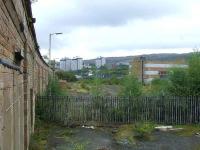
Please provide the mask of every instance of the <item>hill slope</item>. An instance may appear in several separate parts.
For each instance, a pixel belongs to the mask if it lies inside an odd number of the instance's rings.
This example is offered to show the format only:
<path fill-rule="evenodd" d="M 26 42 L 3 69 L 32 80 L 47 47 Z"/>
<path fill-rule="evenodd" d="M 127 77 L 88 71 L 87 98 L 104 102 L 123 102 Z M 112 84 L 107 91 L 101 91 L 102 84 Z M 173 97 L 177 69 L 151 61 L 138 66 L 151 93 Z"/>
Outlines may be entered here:
<path fill-rule="evenodd" d="M 106 64 L 108 65 L 120 63 L 127 63 L 132 62 L 134 58 L 138 57 L 143 56 L 147 59 L 145 60 L 160 61 L 170 61 L 182 59 L 186 59 L 192 54 L 190 53 L 179 54 L 171 53 L 164 53 L 160 54 L 153 54 L 143 55 L 133 56 L 117 57 L 106 57 Z M 95 64 L 95 59 L 90 59 L 92 60 L 84 60 L 84 63 L 87 64 Z"/>

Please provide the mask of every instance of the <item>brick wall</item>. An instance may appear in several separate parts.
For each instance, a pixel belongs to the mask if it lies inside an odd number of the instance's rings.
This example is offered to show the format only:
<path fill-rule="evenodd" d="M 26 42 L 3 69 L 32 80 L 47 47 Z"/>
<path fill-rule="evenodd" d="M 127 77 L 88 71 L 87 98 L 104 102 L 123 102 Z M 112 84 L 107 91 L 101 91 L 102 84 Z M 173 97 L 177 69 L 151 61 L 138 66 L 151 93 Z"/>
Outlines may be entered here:
<path fill-rule="evenodd" d="M 48 79 L 52 72 L 48 66 L 43 60 L 39 52 L 36 39 L 35 34 L 29 0 L 0 0 L 0 150 L 24 150 L 28 149 L 29 142 L 31 133 L 34 132 L 35 96 L 40 93 L 44 91 L 46 86 L 48 83 Z M 25 57 L 21 60 L 19 59 L 19 55 Z"/>

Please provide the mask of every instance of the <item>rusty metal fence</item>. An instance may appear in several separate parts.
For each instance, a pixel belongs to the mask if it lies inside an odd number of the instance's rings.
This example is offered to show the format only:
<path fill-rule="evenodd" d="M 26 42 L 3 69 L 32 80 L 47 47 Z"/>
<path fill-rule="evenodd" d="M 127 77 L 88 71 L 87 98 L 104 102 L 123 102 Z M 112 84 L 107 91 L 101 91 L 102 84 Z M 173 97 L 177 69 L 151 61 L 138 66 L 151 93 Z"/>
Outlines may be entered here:
<path fill-rule="evenodd" d="M 90 96 L 80 97 L 73 97 L 51 96 L 37 96 L 36 110 L 37 114 L 43 119 L 50 121 L 60 122 L 62 123 L 73 122 L 71 121 L 82 123 L 92 121 L 103 123 L 114 124 L 118 123 L 123 124 L 144 121 L 149 121 L 158 123 L 169 124 L 181 124 L 200 123 L 200 97 L 137 97 L 116 97 L 104 96 L 94 97 Z"/>

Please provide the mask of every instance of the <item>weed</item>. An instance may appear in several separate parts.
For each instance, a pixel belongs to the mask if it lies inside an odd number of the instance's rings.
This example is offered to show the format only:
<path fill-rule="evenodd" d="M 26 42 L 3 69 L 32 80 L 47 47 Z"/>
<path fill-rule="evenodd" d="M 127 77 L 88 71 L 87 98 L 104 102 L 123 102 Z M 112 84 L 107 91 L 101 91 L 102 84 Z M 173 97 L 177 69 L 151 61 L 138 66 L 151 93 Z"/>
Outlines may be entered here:
<path fill-rule="evenodd" d="M 179 128 L 183 128 L 183 130 L 176 131 L 175 133 L 180 136 L 191 136 L 195 135 L 195 134 L 200 132 L 200 125 L 180 125 L 175 127 Z"/>

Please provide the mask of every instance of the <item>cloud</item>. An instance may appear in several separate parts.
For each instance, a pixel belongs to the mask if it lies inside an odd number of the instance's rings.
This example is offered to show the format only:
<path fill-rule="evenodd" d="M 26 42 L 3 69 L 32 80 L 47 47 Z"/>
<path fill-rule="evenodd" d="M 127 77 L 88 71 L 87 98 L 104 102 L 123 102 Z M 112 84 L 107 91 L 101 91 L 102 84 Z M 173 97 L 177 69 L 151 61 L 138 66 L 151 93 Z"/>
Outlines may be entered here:
<path fill-rule="evenodd" d="M 38 40 L 43 52 L 48 48 L 48 37 L 49 33 L 59 32 L 63 32 L 63 35 L 53 36 L 52 49 L 54 55 L 58 57 L 83 55 L 85 58 L 93 56 L 121 54 L 123 50 L 125 54 L 132 54 L 139 49 L 150 49 L 148 50 L 159 49 L 165 53 L 165 49 L 180 48 L 191 48 L 200 43 L 199 39 L 200 33 L 199 28 L 200 24 L 199 20 L 200 10 L 199 12 L 200 2 L 197 0 L 130 0 L 53 0 L 39 0 L 38 2 L 33 4 L 34 15 L 37 19 L 36 26 Z"/>
<path fill-rule="evenodd" d="M 180 7 L 178 6 L 179 2 L 172 0 L 92 0 L 94 1 L 88 0 L 48 0 L 48 4 L 45 0 L 40 0 L 38 3 L 38 6 L 40 2 L 40 7 L 36 8 L 37 6 L 34 7 L 36 15 L 38 10 L 44 9 L 44 14 L 39 14 L 42 16 L 46 16 L 45 13 L 49 14 L 49 17 L 42 21 L 44 23 L 49 20 L 52 21 L 48 23 L 52 25 L 67 26 L 74 26 L 72 27 L 79 26 L 100 26 L 104 25 L 109 26 L 115 26 L 125 24 L 130 20 L 139 19 L 154 19 L 158 17 L 161 17 L 166 15 L 173 14 L 178 11 L 179 11 Z M 182 1 L 177 0 L 180 2 Z"/>

